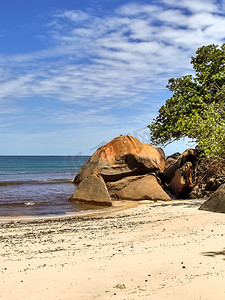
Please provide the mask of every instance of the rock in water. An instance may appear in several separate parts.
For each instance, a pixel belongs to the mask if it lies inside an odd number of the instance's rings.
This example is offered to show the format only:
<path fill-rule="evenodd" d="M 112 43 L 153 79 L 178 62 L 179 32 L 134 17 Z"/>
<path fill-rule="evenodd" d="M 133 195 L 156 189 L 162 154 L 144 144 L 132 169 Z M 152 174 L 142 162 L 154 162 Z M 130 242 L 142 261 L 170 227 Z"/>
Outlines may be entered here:
<path fill-rule="evenodd" d="M 92 156 L 82 167 L 75 178 L 74 183 L 80 183 L 83 179 L 92 174 L 97 174 L 101 175 L 106 182 L 119 180 L 127 176 L 137 175 L 149 173 L 158 171 L 163 172 L 165 165 L 165 155 L 162 149 L 154 147 L 150 145 L 142 143 L 134 137 L 130 136 L 119 136 L 107 144 L 99 148 Z"/>
<path fill-rule="evenodd" d="M 221 213 L 225 213 L 225 184 L 222 184 L 209 198 L 208 200 L 203 203 L 199 209 L 202 210 L 208 211 Z"/>
<path fill-rule="evenodd" d="M 130 182 L 129 184 L 119 191 L 115 193 L 118 199 L 131 200 L 157 200 L 170 201 L 171 199 L 168 194 L 164 191 L 158 182 L 156 177 L 153 175 L 149 175 L 135 181 Z"/>
<path fill-rule="evenodd" d="M 93 174 L 84 179 L 78 186 L 76 190 L 72 196 L 71 196 L 70 200 L 74 200 L 78 201 L 85 202 L 93 203 L 101 205 L 111 206 L 112 204 L 107 188 L 103 179 L 100 175 L 97 175 Z"/>

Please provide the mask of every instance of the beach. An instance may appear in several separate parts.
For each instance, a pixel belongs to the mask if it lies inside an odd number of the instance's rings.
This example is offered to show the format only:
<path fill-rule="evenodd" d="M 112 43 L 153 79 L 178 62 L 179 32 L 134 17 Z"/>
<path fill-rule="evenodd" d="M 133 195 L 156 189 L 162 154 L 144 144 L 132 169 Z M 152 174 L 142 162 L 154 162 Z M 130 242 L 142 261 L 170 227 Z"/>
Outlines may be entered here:
<path fill-rule="evenodd" d="M 76 217 L 37 218 L 2 219 L 0 225 L 1 250 L 0 257 L 1 290 L 0 299 L 30 299 L 50 300 L 107 299 L 194 299 L 212 300 L 225 298 L 225 289 L 224 285 L 225 275 L 225 245 L 224 241 L 225 229 L 225 215 L 201 211 L 197 209 L 204 200 L 179 200 L 168 202 L 155 202 L 145 201 L 127 209 L 120 209 L 106 213 Z"/>

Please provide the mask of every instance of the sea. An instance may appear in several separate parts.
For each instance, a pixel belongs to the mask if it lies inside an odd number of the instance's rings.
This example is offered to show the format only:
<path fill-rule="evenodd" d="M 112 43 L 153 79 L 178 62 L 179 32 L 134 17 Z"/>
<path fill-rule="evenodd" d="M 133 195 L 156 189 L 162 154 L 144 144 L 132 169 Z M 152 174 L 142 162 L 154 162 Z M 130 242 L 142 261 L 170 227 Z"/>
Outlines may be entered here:
<path fill-rule="evenodd" d="M 96 209 L 96 207 L 90 205 L 84 204 L 69 200 L 70 196 L 75 192 L 76 186 L 72 181 L 81 167 L 88 159 L 88 156 L 0 156 L 0 217 L 15 217 L 26 216 L 35 217 L 69 215 L 74 215 L 78 214 L 82 211 Z"/>

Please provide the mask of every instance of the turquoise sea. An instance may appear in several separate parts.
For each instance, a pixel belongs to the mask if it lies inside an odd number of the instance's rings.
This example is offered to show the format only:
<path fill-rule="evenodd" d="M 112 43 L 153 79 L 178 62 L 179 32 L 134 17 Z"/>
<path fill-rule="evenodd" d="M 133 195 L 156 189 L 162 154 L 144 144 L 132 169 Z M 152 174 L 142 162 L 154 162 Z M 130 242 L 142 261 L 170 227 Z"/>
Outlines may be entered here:
<path fill-rule="evenodd" d="M 51 216 L 73 214 L 82 210 L 89 209 L 91 208 L 85 205 L 74 202 L 68 200 L 77 187 L 73 182 L 75 176 L 82 165 L 88 160 L 89 156 L 0 156 L 0 217 L 23 216 Z"/>

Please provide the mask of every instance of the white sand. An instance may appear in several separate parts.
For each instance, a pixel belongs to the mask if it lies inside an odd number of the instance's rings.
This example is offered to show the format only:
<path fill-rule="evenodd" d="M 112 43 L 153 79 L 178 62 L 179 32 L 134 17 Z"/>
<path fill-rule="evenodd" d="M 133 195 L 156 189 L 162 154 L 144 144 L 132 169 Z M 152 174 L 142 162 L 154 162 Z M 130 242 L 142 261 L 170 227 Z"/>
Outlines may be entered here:
<path fill-rule="evenodd" d="M 197 209 L 202 201 L 191 200 L 168 203 L 144 204 L 134 208 L 99 217 L 58 219 L 41 221 L 35 221 L 5 222 L 0 224 L 1 251 L 0 256 L 0 299 L 8 300 L 35 299 L 45 300 L 114 299 L 148 299 L 152 300 L 165 299 L 194 299 L 210 300 L 225 299 L 225 214 L 218 214 L 201 211 Z"/>

